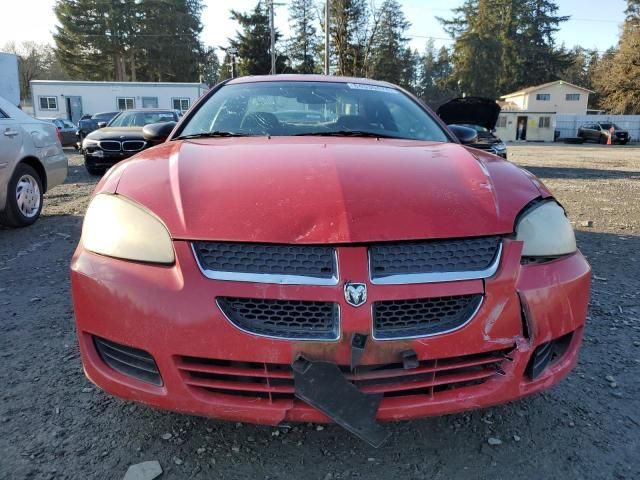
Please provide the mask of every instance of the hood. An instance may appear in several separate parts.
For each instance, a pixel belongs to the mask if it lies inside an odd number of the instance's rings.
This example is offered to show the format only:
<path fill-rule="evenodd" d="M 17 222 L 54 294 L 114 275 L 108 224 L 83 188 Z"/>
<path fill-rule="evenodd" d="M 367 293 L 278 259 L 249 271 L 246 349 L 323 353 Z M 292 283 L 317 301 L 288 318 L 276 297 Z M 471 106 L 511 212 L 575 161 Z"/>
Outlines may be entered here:
<path fill-rule="evenodd" d="M 142 127 L 105 127 L 89 133 L 86 138 L 99 141 L 102 140 L 129 140 L 133 139 L 138 140 L 143 140 Z"/>
<path fill-rule="evenodd" d="M 258 137 L 173 141 L 145 151 L 114 168 L 97 190 L 114 190 L 144 205 L 164 220 L 175 239 L 286 243 L 343 243 L 461 237 L 511 233 L 517 212 L 541 193 L 526 175 L 512 164 L 495 160 L 483 161 L 458 144 L 369 139 Z M 495 182 L 491 173 L 494 166 L 498 168 Z"/>
<path fill-rule="evenodd" d="M 438 108 L 437 113 L 446 124 L 468 124 L 479 125 L 491 130 L 495 128 L 501 108 L 494 100 L 488 98 L 476 97 L 461 97 L 449 101 Z"/>

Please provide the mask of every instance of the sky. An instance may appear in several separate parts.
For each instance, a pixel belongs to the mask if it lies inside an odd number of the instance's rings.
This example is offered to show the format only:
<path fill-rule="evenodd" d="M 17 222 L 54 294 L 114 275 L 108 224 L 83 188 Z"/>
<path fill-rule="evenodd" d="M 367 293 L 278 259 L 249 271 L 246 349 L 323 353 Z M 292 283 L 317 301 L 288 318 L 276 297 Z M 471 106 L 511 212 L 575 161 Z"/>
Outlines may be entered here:
<path fill-rule="evenodd" d="M 578 45 L 603 51 L 617 43 L 620 26 L 624 19 L 624 9 L 626 4 L 625 0 L 607 0 L 605 8 L 602 0 L 558 0 L 561 15 L 570 15 L 571 19 L 562 25 L 561 30 L 556 36 L 557 44 L 565 43 L 568 48 Z M 0 0 L 0 48 L 10 41 L 20 42 L 29 40 L 52 43 L 52 34 L 55 30 L 56 20 L 52 10 L 55 0 Z M 400 0 L 406 17 L 412 24 L 408 33 L 413 47 L 422 52 L 429 36 L 433 37 L 437 47 L 452 44 L 435 17 L 439 16 L 448 17 L 452 8 L 463 3 L 463 0 Z M 229 19 L 229 12 L 231 8 L 242 11 L 251 10 L 255 5 L 257 0 L 204 0 L 206 7 L 202 18 L 204 29 L 201 38 L 206 46 L 228 46 L 227 38 L 235 34 L 238 25 Z M 288 0 L 276 0 L 276 26 L 286 36 L 288 32 Z M 379 5 L 383 0 L 372 0 Z"/>

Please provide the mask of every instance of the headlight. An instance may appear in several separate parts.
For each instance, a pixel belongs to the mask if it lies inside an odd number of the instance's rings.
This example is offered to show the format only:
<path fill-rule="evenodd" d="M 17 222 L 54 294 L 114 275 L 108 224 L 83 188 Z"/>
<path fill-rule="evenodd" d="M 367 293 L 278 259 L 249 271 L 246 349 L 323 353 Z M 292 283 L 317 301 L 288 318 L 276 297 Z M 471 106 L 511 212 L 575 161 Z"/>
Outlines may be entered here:
<path fill-rule="evenodd" d="M 562 207 L 553 201 L 546 201 L 523 215 L 516 226 L 516 239 L 524 242 L 522 257 L 554 257 L 572 253 L 577 250 L 574 231 Z"/>
<path fill-rule="evenodd" d="M 495 150 L 498 151 L 502 152 L 502 151 L 506 150 L 506 146 L 504 143 L 500 142 L 499 142 L 492 145 Z"/>
<path fill-rule="evenodd" d="M 98 141 L 86 138 L 85 138 L 82 143 L 82 148 L 85 149 L 89 147 L 93 147 L 98 146 Z"/>
<path fill-rule="evenodd" d="M 161 264 L 173 264 L 175 260 L 173 246 L 169 233 L 163 223 L 149 211 L 120 195 L 104 194 L 98 194 L 91 202 L 87 210 L 83 226 L 81 240 L 84 248 L 92 252 L 122 259 Z"/>

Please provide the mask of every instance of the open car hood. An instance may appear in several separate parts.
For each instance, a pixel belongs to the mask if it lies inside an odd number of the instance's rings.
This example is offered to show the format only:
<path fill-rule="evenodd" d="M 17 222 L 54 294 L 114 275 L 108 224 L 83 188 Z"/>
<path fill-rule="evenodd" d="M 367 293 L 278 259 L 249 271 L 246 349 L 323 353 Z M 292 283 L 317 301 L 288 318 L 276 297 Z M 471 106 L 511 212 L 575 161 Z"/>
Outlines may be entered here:
<path fill-rule="evenodd" d="M 494 129 L 501 111 L 501 107 L 492 99 L 480 97 L 460 97 L 449 101 L 438 108 L 437 113 L 446 124 L 470 124 L 482 126 L 490 130 Z"/>

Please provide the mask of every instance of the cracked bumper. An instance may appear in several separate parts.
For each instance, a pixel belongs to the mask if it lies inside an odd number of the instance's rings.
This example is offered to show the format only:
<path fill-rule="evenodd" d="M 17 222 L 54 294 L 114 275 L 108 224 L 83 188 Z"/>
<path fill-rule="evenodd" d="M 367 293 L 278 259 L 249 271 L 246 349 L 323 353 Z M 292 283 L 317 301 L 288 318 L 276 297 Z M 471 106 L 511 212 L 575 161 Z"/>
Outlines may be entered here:
<path fill-rule="evenodd" d="M 274 425 L 289 421 L 320 422 L 329 421 L 324 415 L 291 395 L 258 396 L 225 394 L 194 388 L 185 381 L 184 371 L 178 367 L 185 356 L 251 365 L 290 365 L 297 356 L 348 365 L 350 360 L 350 337 L 355 332 L 371 334 L 371 309 L 351 307 L 345 303 L 341 286 L 284 286 L 208 280 L 200 273 L 187 242 L 175 241 L 177 264 L 172 267 L 157 267 L 116 260 L 92 254 L 79 247 L 72 260 L 72 288 L 79 340 L 86 375 L 100 388 L 116 396 L 169 410 L 230 420 Z M 501 363 L 501 372 L 484 379 L 481 383 L 424 393 L 415 390 L 383 397 L 376 417 L 380 420 L 399 420 L 451 413 L 505 403 L 550 387 L 565 377 L 576 363 L 586 316 L 590 281 L 590 267 L 580 253 L 541 265 L 520 266 L 521 243 L 505 239 L 502 259 L 497 273 L 491 279 L 414 285 L 368 285 L 370 302 L 382 299 L 420 298 L 483 292 L 486 299 L 474 318 L 460 330 L 431 337 L 398 341 L 369 341 L 361 361 L 364 366 L 395 364 L 401 351 L 413 349 L 421 361 L 441 361 L 500 350 L 509 350 L 508 359 Z M 338 301 L 341 309 L 341 339 L 336 342 L 293 341 L 264 338 L 242 332 L 228 322 L 215 304 L 217 295 Z M 163 386 L 154 386 L 113 370 L 103 362 L 94 345 L 92 335 L 149 352 L 155 360 L 163 380 Z M 533 381 L 526 376 L 525 369 L 536 346 L 573 332 L 565 351 Z M 343 278 L 366 280 L 366 247 L 339 247 L 337 252 Z"/>

